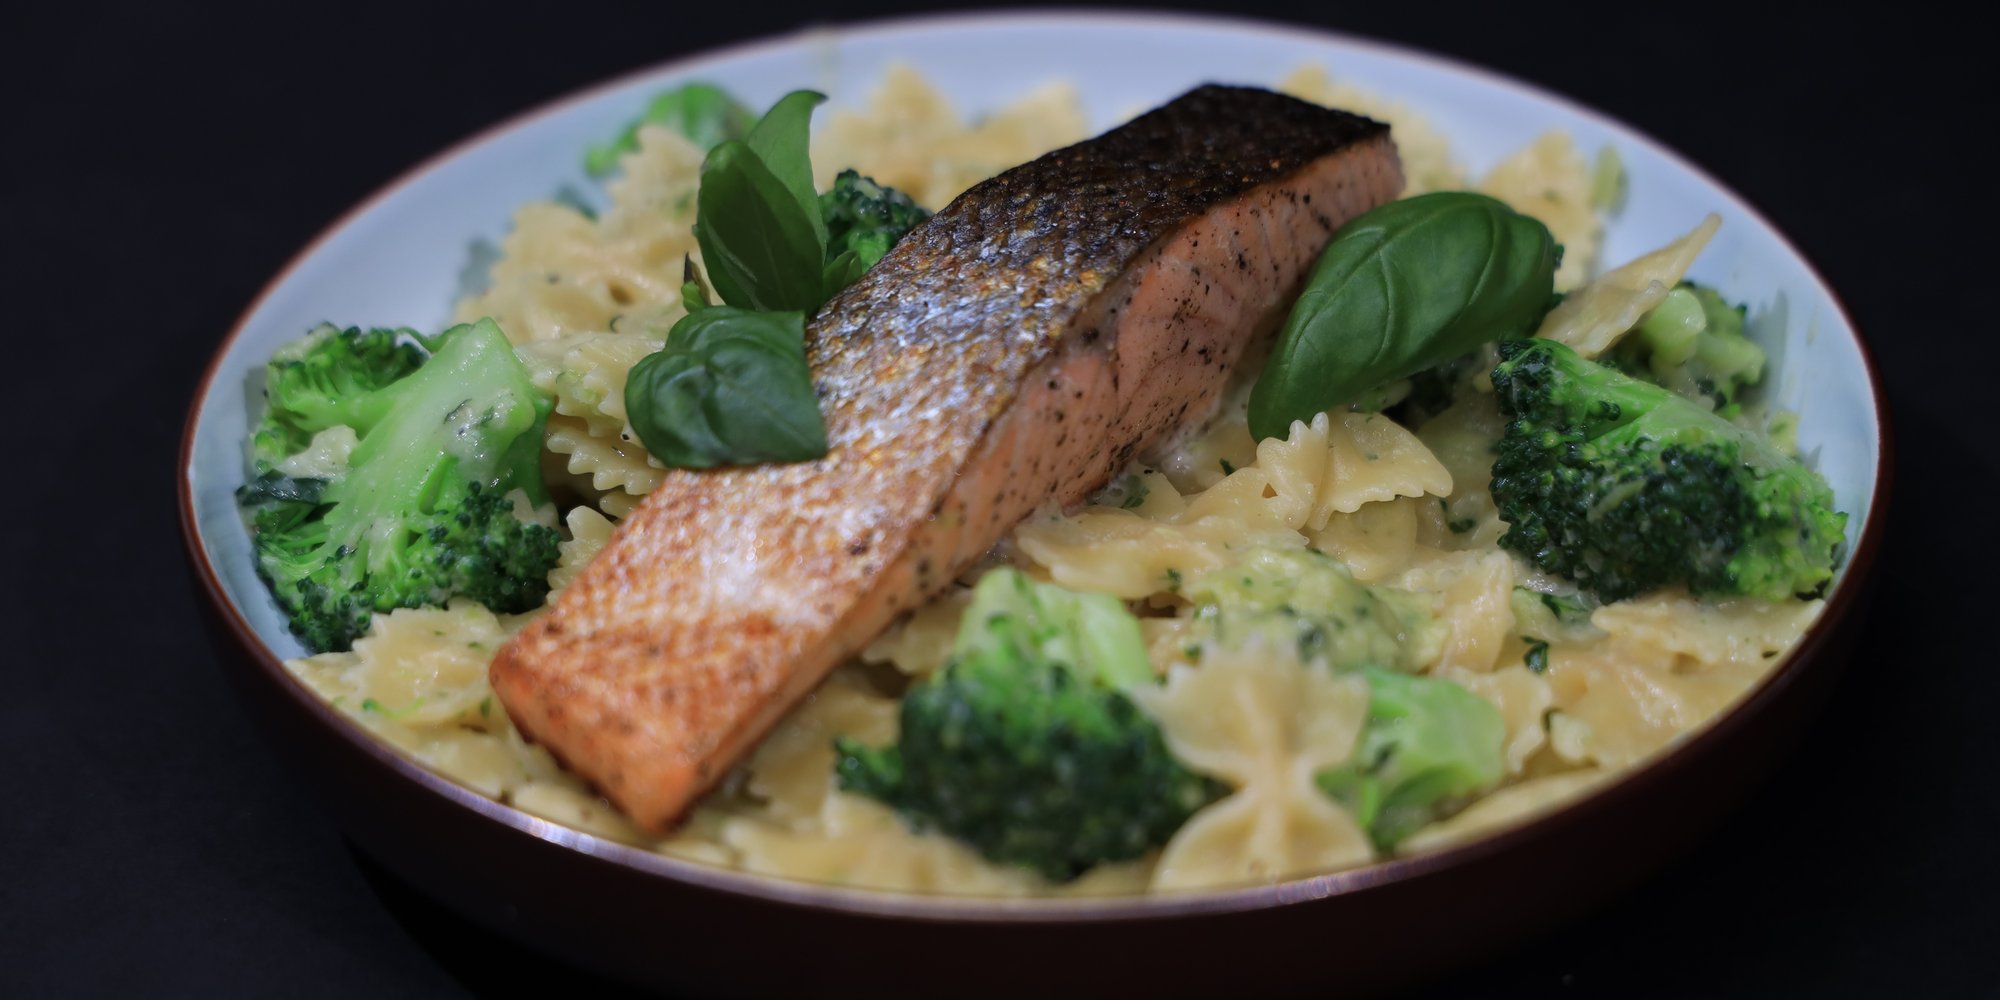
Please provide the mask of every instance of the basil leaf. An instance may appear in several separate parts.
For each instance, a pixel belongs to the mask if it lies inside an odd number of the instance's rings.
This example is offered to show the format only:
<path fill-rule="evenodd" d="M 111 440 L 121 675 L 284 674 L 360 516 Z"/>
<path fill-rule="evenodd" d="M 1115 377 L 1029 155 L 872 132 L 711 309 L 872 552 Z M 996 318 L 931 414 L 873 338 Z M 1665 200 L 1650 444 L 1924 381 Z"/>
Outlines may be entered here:
<path fill-rule="evenodd" d="M 747 143 L 732 140 L 715 147 L 704 163 L 697 195 L 698 220 L 694 228 L 711 284 L 725 304 L 750 309 L 813 312 L 826 299 L 823 275 L 824 223 L 819 217 L 816 203 L 805 208 Z"/>
<path fill-rule="evenodd" d="M 901 235 L 929 215 L 904 194 L 845 170 L 827 195 L 814 192 L 809 147 L 811 112 L 825 97 L 812 91 L 795 91 L 780 99 L 740 142 L 724 142 L 711 151 L 703 166 L 695 229 L 715 292 L 729 305 L 763 310 L 812 312 L 871 267 Z"/>
<path fill-rule="evenodd" d="M 628 418 L 649 452 L 671 468 L 707 468 L 726 462 L 728 449 L 710 422 L 701 404 L 713 395 L 713 376 L 693 354 L 660 351 L 641 360 L 629 371 L 626 390 Z"/>
<path fill-rule="evenodd" d="M 825 263 L 824 278 L 826 293 L 829 299 L 850 284 L 857 280 L 872 265 L 862 259 L 855 250 L 847 250 Z"/>
<path fill-rule="evenodd" d="M 809 219 L 823 253 L 827 242 L 827 226 L 821 215 L 818 196 L 814 188 L 809 154 L 810 120 L 813 108 L 826 100 L 825 95 L 812 91 L 800 90 L 789 93 L 776 102 L 746 135 L 744 141 L 771 172 L 785 187 L 802 213 Z"/>
<path fill-rule="evenodd" d="M 1460 355 L 1487 341 L 1526 334 L 1543 312 L 1551 293 L 1557 251 L 1546 226 L 1485 195 L 1442 191 L 1389 203 L 1363 214 L 1338 231 L 1314 267 L 1249 400 L 1249 427 L 1256 438 L 1285 437 L 1292 423 L 1354 400 L 1368 391 Z"/>
<path fill-rule="evenodd" d="M 639 361 L 628 377 L 625 394 L 628 416 L 648 451 L 670 467 L 703 469 L 720 465 L 804 461 L 824 456 L 829 446 L 804 352 L 804 314 L 800 312 L 758 312 L 721 304 L 688 315 L 673 325 L 662 350 Z"/>

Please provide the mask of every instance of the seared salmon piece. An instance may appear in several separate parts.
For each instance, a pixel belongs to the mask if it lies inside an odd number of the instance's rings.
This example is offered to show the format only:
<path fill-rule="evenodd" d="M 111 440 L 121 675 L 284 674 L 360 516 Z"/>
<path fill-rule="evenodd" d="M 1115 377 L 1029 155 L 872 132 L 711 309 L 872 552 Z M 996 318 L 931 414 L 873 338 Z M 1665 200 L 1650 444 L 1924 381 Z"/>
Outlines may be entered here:
<path fill-rule="evenodd" d="M 1209 412 L 1244 346 L 1274 329 L 1317 255 L 1342 223 L 1401 192 L 1401 168 L 1386 125 L 1257 89 L 1205 86 L 1100 137 L 1057 151 L 976 186 L 903 239 L 877 266 L 828 303 L 807 327 L 806 346 L 832 449 L 821 461 L 668 474 L 547 612 L 516 636 L 491 664 L 491 682 L 516 724 L 648 829 L 664 832 L 830 671 L 906 611 L 927 601 L 1038 506 L 1078 502 L 1144 449 Z"/>

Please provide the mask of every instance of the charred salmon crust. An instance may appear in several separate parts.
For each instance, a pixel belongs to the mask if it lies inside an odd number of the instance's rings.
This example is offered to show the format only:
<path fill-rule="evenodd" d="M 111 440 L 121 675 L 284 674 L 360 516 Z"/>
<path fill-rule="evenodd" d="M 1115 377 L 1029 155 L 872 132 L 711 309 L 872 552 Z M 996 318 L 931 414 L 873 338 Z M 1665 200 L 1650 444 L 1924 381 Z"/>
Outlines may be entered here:
<path fill-rule="evenodd" d="M 1386 125 L 1257 89 L 1204 86 L 1101 136 L 1046 155 L 974 187 L 905 238 L 877 266 L 827 304 L 807 327 L 807 350 L 832 449 L 810 463 L 669 473 L 545 613 L 504 647 L 490 668 L 493 686 L 516 723 L 646 828 L 664 832 L 826 674 L 905 611 L 926 601 L 1037 506 L 1078 501 L 1139 452 L 1207 412 L 1245 345 L 1273 328 L 1317 255 L 1340 224 L 1400 192 L 1400 168 Z"/>

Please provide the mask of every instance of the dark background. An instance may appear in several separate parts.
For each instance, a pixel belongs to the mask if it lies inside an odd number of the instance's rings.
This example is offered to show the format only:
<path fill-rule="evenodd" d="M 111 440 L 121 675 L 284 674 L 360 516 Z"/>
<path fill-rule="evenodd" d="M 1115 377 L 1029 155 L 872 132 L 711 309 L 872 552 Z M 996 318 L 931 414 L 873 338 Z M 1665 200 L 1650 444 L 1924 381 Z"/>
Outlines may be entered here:
<path fill-rule="evenodd" d="M 326 223 L 424 156 L 524 109 L 609 76 L 716 44 L 837 18 L 830 6 L 649 4 L 239 6 L 124 4 L 11 6 L 0 18 L 0 80 L 7 103 L 0 149 L 0 352 L 16 407 L 6 515 L 6 694 L 0 698 L 0 992 L 13 996 L 114 995 L 466 996 L 515 987 L 589 993 L 605 987 L 453 918 L 356 857 L 257 735 L 213 665 L 184 572 L 172 496 L 180 423 L 207 355 L 262 285 Z M 2000 691 L 1991 644 L 1974 642 L 1991 614 L 1996 460 L 1979 417 L 1992 411 L 1993 216 L 1989 191 L 1993 59 L 1964 24 L 1903 18 L 1892 4 L 1865 21 L 1820 8 L 1763 12 L 1755 6 L 1317 3 L 1308 12 L 1270 2 L 1231 4 L 1230 11 L 1312 21 L 1481 63 L 1594 104 L 1684 152 L 1770 214 L 1841 291 L 1880 362 L 1899 445 L 1891 525 L 1856 663 L 1797 756 L 1703 845 L 1634 893 L 1438 987 L 1435 996 L 1549 997 L 2000 996 L 1994 895 L 2000 890 L 1992 740 Z M 887 6 L 839 8 L 838 21 L 896 12 Z"/>

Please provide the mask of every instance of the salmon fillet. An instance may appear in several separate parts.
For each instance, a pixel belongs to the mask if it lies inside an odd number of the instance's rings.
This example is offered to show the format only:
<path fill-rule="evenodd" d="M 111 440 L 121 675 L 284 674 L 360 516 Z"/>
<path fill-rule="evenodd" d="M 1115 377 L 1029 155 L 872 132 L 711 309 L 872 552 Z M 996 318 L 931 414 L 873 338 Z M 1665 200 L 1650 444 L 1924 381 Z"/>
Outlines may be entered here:
<path fill-rule="evenodd" d="M 662 833 L 828 673 L 906 611 L 925 603 L 1039 505 L 1080 501 L 1140 451 L 1208 413 L 1244 346 L 1275 327 L 1311 265 L 1340 224 L 1400 193 L 1401 169 L 1385 125 L 1257 89 L 1205 86 L 1097 138 L 1049 154 L 974 187 L 905 238 L 874 268 L 828 303 L 807 327 L 807 350 L 832 448 L 818 462 L 669 473 L 546 613 L 505 645 L 491 666 L 491 683 L 516 724 L 643 826 Z"/>

